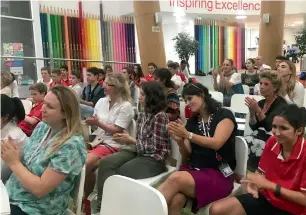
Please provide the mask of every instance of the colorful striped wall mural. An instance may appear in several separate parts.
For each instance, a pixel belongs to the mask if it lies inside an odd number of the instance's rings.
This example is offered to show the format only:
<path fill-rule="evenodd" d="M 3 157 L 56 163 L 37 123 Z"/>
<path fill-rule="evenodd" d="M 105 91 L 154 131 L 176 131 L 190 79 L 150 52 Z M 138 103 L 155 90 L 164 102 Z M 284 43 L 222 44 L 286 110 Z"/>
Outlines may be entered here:
<path fill-rule="evenodd" d="M 103 22 L 102 37 L 101 34 L 101 21 L 98 15 L 94 15 L 82 12 L 82 8 L 80 4 L 79 10 L 75 11 L 62 9 L 48 8 L 41 8 L 40 18 L 41 22 L 41 28 L 43 52 L 44 57 L 50 57 L 50 44 L 52 44 L 53 54 L 53 58 L 79 59 L 92 60 L 102 60 L 104 56 L 104 61 L 129 62 L 136 62 L 135 43 L 135 29 L 132 17 L 104 17 Z M 81 68 L 94 66 L 102 68 L 102 63 L 96 62 L 85 62 L 67 61 L 68 70 L 80 70 Z M 127 65 L 119 64 L 114 64 L 114 71 L 121 71 L 122 67 Z M 64 62 L 56 61 L 54 63 L 54 67 L 58 67 Z M 45 62 L 45 66 L 48 66 L 48 62 Z"/>
<path fill-rule="evenodd" d="M 207 73 L 212 67 L 216 68 L 223 63 L 223 59 L 229 58 L 234 60 L 236 68 L 240 70 L 245 60 L 245 30 L 244 26 L 240 26 L 235 24 L 227 24 L 222 22 L 201 20 L 195 20 L 195 38 L 199 43 L 199 47 L 195 57 L 196 70 L 201 70 Z"/>

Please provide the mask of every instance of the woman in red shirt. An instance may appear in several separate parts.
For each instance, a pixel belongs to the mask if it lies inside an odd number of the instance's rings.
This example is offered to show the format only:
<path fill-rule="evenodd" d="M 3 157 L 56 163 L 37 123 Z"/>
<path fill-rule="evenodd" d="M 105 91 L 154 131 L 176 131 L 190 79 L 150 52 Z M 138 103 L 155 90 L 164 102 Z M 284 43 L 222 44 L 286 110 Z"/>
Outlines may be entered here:
<path fill-rule="evenodd" d="M 246 187 L 246 194 L 217 201 L 210 207 L 210 215 L 291 215 L 306 215 L 306 142 L 303 136 L 306 124 L 306 112 L 305 108 L 299 108 L 295 105 L 285 105 L 280 108 L 273 119 L 272 128 L 273 135 L 267 142 L 260 160 L 256 173 L 248 174 L 247 179 L 241 181 Z"/>

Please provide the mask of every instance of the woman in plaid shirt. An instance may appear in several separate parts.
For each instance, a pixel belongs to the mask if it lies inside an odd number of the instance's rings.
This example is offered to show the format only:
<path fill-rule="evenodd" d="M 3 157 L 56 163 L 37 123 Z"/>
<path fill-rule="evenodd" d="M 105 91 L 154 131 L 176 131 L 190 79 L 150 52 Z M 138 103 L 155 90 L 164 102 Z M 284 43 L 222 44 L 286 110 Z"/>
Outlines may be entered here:
<path fill-rule="evenodd" d="M 117 174 L 136 179 L 141 179 L 155 176 L 167 170 L 166 165 L 166 160 L 171 148 L 170 138 L 168 134 L 166 126 L 169 122 L 168 116 L 164 111 L 166 104 L 166 100 L 163 88 L 158 82 L 153 81 L 143 83 L 140 89 L 140 102 L 144 107 L 144 113 L 140 113 L 137 122 L 137 132 L 136 139 L 130 136 L 127 132 L 114 134 L 113 139 L 115 142 L 123 144 L 132 144 L 136 145 L 136 152 L 122 150 L 116 153 L 110 155 L 102 159 L 98 171 L 98 202 L 101 202 L 104 183 L 109 176 Z"/>

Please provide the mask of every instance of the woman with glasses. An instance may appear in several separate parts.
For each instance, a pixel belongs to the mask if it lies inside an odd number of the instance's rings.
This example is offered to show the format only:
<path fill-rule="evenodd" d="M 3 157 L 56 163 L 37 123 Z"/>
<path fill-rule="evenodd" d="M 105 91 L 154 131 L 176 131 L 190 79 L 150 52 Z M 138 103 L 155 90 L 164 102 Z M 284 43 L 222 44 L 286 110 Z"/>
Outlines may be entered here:
<path fill-rule="evenodd" d="M 86 123 L 94 128 L 98 128 L 93 133 L 94 139 L 90 145 L 92 149 L 88 151 L 86 162 L 86 172 L 85 195 L 88 196 L 93 190 L 95 183 L 96 176 L 95 175 L 95 171 L 99 165 L 100 159 L 110 154 L 118 152 L 119 148 L 124 147 L 112 139 L 112 136 L 117 133 L 122 133 L 130 128 L 134 114 L 131 102 L 130 90 L 125 76 L 121 73 L 108 73 L 104 82 L 104 91 L 107 96 L 99 100 L 96 104 L 93 116 L 86 119 Z"/>
<path fill-rule="evenodd" d="M 180 121 L 174 122 L 170 122 L 167 126 L 168 132 L 177 143 L 184 160 L 189 160 L 181 166 L 180 170 L 170 175 L 168 179 L 162 184 L 158 188 L 165 198 L 168 204 L 169 214 L 179 214 L 185 203 L 187 198 L 194 198 L 194 205 L 193 212 L 202 207 L 214 201 L 224 198 L 230 194 L 233 188 L 233 172 L 236 166 L 235 151 L 235 137 L 237 133 L 237 125 L 234 116 L 230 110 L 222 108 L 221 104 L 211 98 L 208 89 L 199 83 L 190 83 L 184 86 L 183 93 L 183 97 L 190 106 L 193 116 L 189 118 L 185 127 Z"/>

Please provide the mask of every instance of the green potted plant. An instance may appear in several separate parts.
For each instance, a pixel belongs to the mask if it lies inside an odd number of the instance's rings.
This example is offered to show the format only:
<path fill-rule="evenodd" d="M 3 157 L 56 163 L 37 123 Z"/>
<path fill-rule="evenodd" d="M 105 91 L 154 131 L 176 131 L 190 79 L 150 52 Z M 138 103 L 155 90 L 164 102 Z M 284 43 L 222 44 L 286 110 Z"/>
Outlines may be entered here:
<path fill-rule="evenodd" d="M 302 57 L 306 54 L 306 25 L 304 25 L 297 33 L 295 36 L 296 43 L 299 49 L 299 56 Z"/>
<path fill-rule="evenodd" d="M 174 48 L 180 60 L 186 60 L 187 62 L 188 71 L 190 74 L 189 69 L 189 60 L 191 56 L 195 55 L 196 52 L 199 46 L 199 42 L 197 41 L 192 37 L 191 37 L 189 33 L 185 32 L 184 32 L 177 33 L 179 34 L 172 39 L 176 42 L 175 43 Z"/>

